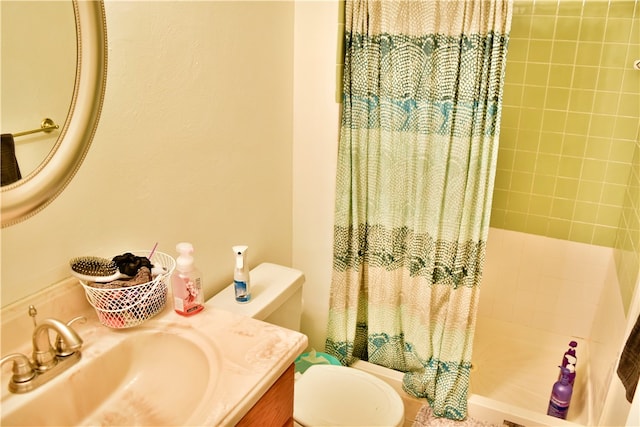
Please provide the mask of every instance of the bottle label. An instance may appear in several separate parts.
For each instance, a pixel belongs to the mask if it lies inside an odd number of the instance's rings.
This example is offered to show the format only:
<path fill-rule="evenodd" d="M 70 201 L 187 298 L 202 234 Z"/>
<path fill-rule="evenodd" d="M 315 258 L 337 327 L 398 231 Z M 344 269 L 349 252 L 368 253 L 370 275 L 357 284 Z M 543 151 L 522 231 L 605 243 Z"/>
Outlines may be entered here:
<path fill-rule="evenodd" d="M 234 284 L 235 294 L 236 301 L 242 302 L 246 302 L 248 301 L 250 297 L 247 282 L 243 281 L 234 280 Z"/>
<path fill-rule="evenodd" d="M 567 414 L 569 407 L 569 402 L 558 399 L 556 396 L 551 396 L 547 413 L 548 415 L 563 419 L 566 419 Z"/>

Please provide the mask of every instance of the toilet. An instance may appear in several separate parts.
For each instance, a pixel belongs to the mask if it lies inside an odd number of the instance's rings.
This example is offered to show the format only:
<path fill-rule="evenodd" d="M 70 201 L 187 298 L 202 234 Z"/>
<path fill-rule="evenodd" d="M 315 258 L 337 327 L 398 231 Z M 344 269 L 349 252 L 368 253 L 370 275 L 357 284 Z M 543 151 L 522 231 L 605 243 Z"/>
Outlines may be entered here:
<path fill-rule="evenodd" d="M 341 366 L 319 364 L 308 367 L 302 374 L 297 374 L 294 389 L 294 420 L 297 425 L 305 427 L 320 426 L 380 426 L 401 427 L 404 422 L 404 405 L 398 393 L 386 382 L 368 373 L 352 368 Z M 230 311 L 254 318 L 289 329 L 299 331 L 302 311 L 302 286 L 305 278 L 301 271 L 270 263 L 263 263 L 251 270 L 251 302 L 239 305 L 235 300 L 233 283 L 214 296 L 207 302 L 208 306 Z"/>

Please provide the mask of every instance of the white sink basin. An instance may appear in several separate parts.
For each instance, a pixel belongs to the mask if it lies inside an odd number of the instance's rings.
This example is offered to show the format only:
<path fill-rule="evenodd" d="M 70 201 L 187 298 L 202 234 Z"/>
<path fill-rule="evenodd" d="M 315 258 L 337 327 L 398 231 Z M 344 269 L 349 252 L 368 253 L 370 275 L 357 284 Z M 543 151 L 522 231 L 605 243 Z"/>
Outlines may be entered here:
<path fill-rule="evenodd" d="M 112 346 L 93 352 L 89 349 L 78 363 L 56 378 L 29 393 L 8 396 L 2 403 L 2 425 L 59 426 L 84 425 L 112 425 L 131 426 L 136 425 L 171 426 L 197 424 L 198 414 L 204 410 L 203 405 L 212 396 L 216 385 L 219 360 L 218 352 L 214 344 L 204 336 L 193 330 L 149 330 L 137 330 L 134 334 L 116 334 Z"/>

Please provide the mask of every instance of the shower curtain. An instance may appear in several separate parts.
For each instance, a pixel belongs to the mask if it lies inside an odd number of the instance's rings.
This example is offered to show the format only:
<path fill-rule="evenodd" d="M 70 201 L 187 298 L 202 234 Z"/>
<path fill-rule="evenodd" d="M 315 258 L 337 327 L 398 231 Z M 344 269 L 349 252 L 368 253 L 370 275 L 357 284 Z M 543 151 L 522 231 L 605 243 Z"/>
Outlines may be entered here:
<path fill-rule="evenodd" d="M 343 103 L 339 146 L 334 234 L 334 252 L 326 351 L 348 365 L 360 359 L 405 372 L 402 387 L 413 396 L 426 398 L 437 416 L 458 420 L 466 417 L 473 334 L 488 228 L 497 151 L 503 83 L 512 6 L 511 0 L 347 0 L 345 7 L 345 52 Z"/>

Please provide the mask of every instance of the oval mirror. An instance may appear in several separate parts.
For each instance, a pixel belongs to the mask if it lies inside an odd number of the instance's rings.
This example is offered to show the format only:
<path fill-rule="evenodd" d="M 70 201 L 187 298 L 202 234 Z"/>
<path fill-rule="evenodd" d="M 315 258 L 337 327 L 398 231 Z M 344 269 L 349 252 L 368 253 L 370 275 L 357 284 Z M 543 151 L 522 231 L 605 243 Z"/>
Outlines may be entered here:
<path fill-rule="evenodd" d="M 43 209 L 57 197 L 72 179 L 84 158 L 93 138 L 99 119 L 102 107 L 106 85 L 107 47 L 106 25 L 103 1 L 72 0 L 75 18 L 77 46 L 76 73 L 71 103 L 65 122 L 61 127 L 59 136 L 50 152 L 34 171 L 25 177 L 0 189 L 1 226 L 5 227 L 23 221 Z"/>

